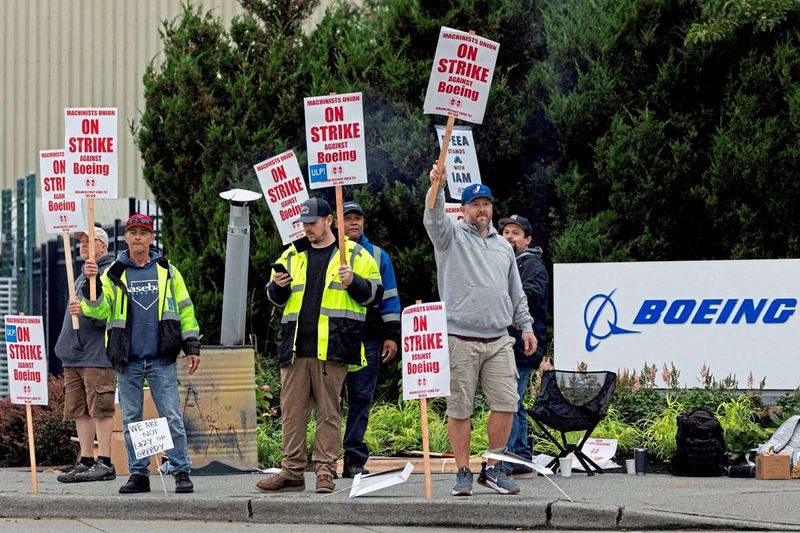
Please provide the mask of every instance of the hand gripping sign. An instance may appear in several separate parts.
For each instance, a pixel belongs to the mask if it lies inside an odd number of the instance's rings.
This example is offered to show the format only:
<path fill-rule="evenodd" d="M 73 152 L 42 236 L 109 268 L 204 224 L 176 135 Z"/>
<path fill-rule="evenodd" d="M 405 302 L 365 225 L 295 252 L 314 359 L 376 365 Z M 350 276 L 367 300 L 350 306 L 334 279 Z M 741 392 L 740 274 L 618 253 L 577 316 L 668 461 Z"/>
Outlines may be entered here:
<path fill-rule="evenodd" d="M 345 94 L 304 98 L 310 189 L 315 189 L 341 185 L 347 185 L 367 183 L 366 159 L 364 135 L 362 93 Z"/>
<path fill-rule="evenodd" d="M 450 144 L 445 157 L 445 166 L 447 170 L 447 184 L 450 197 L 460 201 L 462 192 L 472 184 L 481 183 L 481 178 L 472 131 L 470 127 L 453 127 L 450 139 Z M 446 130 L 445 126 L 435 125 L 440 148 L 442 148 Z"/>
<path fill-rule="evenodd" d="M 450 368 L 445 306 L 444 302 L 435 302 L 422 304 L 418 301 L 416 305 L 405 308 L 402 314 L 402 354 L 403 400 L 419 398 L 421 403 L 421 421 L 426 498 L 432 500 L 432 486 L 429 453 L 429 440 L 427 406 L 427 398 L 450 396 Z"/>
<path fill-rule="evenodd" d="M 478 124 L 482 124 L 499 47 L 498 43 L 473 34 L 445 27 L 441 27 L 440 34 L 424 104 L 424 113 L 450 116 Z"/>
<path fill-rule="evenodd" d="M 287 244 L 305 236 L 302 225 L 298 220 L 302 203 L 309 198 L 297 158 L 293 151 L 289 150 L 255 165 L 254 167 L 263 192 L 277 226 L 283 244 Z"/>

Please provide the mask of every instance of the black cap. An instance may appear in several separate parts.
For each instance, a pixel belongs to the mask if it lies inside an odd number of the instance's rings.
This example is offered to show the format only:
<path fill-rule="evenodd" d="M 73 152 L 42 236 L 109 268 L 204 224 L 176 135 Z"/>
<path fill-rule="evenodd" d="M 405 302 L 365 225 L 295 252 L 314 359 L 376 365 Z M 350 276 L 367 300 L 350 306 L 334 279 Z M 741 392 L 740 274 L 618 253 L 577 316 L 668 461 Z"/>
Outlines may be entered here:
<path fill-rule="evenodd" d="M 330 205 L 323 198 L 311 197 L 302 204 L 300 214 L 299 221 L 302 223 L 314 223 L 320 218 L 328 216 L 332 213 Z"/>
<path fill-rule="evenodd" d="M 362 208 L 358 203 L 354 202 L 345 202 L 343 206 L 343 214 L 347 215 L 345 214 L 352 212 L 356 213 L 364 217 L 364 212 Z"/>
<path fill-rule="evenodd" d="M 526 218 L 519 215 L 514 214 L 509 217 L 500 219 L 499 224 L 501 230 L 508 224 L 515 224 L 522 228 L 525 234 L 525 237 L 528 237 L 532 235 L 532 227 L 530 223 Z"/>

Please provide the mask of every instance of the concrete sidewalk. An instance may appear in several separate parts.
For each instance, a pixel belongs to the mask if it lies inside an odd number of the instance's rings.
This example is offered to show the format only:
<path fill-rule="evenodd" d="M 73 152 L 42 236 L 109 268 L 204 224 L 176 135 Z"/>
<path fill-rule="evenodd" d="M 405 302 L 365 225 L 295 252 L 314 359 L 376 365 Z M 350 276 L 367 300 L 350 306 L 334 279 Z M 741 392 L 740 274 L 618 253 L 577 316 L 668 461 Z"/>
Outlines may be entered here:
<path fill-rule="evenodd" d="M 168 493 L 164 495 L 159 478 L 151 476 L 152 493 L 122 496 L 116 492 L 127 478 L 118 477 L 116 481 L 68 484 L 57 483 L 55 473 L 39 474 L 39 495 L 32 494 L 29 473 L 15 469 L 0 470 L 0 517 L 29 518 L 96 518 L 229 521 L 235 522 L 484 528 L 638 530 L 667 529 L 745 529 L 800 530 L 800 481 L 761 481 L 752 479 L 706 478 L 682 478 L 665 475 L 632 476 L 608 473 L 591 477 L 578 473 L 569 478 L 551 478 L 576 501 L 572 504 L 542 477 L 518 480 L 523 492 L 514 496 L 502 496 L 475 484 L 475 496 L 463 498 L 449 496 L 456 476 L 436 473 L 433 477 L 433 502 L 425 501 L 423 475 L 413 474 L 407 483 L 354 499 L 348 497 L 349 489 L 322 496 L 313 492 L 314 476 L 307 474 L 305 492 L 270 495 L 257 491 L 254 484 L 265 475 L 193 476 L 196 493 L 176 496 L 171 477 L 164 477 Z M 349 488 L 351 480 L 339 479 L 337 489 Z"/>

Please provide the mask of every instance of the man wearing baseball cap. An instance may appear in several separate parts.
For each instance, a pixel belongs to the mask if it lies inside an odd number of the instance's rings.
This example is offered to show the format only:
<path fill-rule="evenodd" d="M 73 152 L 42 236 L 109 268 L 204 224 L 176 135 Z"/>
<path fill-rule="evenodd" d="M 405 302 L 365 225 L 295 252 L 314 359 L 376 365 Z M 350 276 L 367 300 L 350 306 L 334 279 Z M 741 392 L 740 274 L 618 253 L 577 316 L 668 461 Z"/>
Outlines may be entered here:
<path fill-rule="evenodd" d="M 512 325 L 521 330 L 526 356 L 536 351 L 536 340 L 513 251 L 492 225 L 493 197 L 490 188 L 481 184 L 470 185 L 461 193 L 463 220 L 454 223 L 444 212 L 444 191 L 440 186 L 446 173 L 434 166 L 430 173 L 431 189 L 428 194 L 436 194 L 434 208 L 424 210 L 424 226 L 434 246 L 439 296 L 446 304 L 448 338 L 451 366 L 450 395 L 447 400 L 448 431 L 458 470 L 452 494 L 456 496 L 472 495 L 472 473 L 469 468 L 470 422 L 476 388 L 480 384 L 491 411 L 487 429 L 490 449 L 504 448 L 507 443 L 519 399 L 516 373 L 508 370 L 514 368 L 513 338 L 509 336 L 507 328 Z M 520 489 L 494 461 L 483 464 L 478 483 L 502 494 L 517 494 Z"/>
<path fill-rule="evenodd" d="M 509 217 L 500 219 L 499 224 L 503 237 L 514 249 L 523 289 L 533 321 L 533 329 L 538 345 L 536 352 L 531 356 L 525 355 L 521 330 L 512 326 L 508 328 L 509 333 L 515 340 L 514 351 L 518 375 L 518 387 L 519 401 L 507 446 L 507 451 L 531 460 L 532 452 L 528 438 L 527 414 L 523 405 L 524 396 L 527 391 L 531 375 L 534 369 L 540 368 L 544 371 L 552 367 L 544 358 L 548 296 L 549 275 L 541 258 L 542 249 L 538 246 L 531 248 L 532 238 L 532 226 L 526 218 L 520 215 L 514 214 Z M 508 463 L 503 466 L 515 477 L 533 475 L 533 470 L 526 466 Z"/>
<path fill-rule="evenodd" d="M 377 264 L 365 248 L 346 238 L 344 243 L 338 242 L 336 233 L 331 230 L 333 219 L 330 205 L 322 198 L 311 198 L 302 203 L 299 220 L 303 226 L 309 246 L 291 244 L 275 263 L 266 294 L 271 303 L 282 310 L 277 354 L 281 377 L 280 401 L 282 416 L 282 438 L 283 456 L 280 473 L 259 481 L 255 487 L 265 492 L 303 491 L 305 487 L 304 473 L 307 465 L 307 425 L 312 408 L 316 407 L 317 423 L 312 457 L 316 478 L 315 492 L 330 493 L 335 489 L 334 477 L 340 446 L 341 406 L 340 395 L 348 369 L 355 370 L 366 365 L 364 347 L 362 343 L 367 307 L 381 301 L 383 290 Z M 346 263 L 340 263 L 339 246 L 344 246 Z"/>
<path fill-rule="evenodd" d="M 64 419 L 75 421 L 80 447 L 80 459 L 70 470 L 58 476 L 58 481 L 63 483 L 112 480 L 116 478 L 116 472 L 110 458 L 110 447 L 113 428 L 115 375 L 107 356 L 104 342 L 106 321 L 80 316 L 78 330 L 73 330 L 70 312 L 67 308 L 54 353 L 62 362 L 64 369 Z M 93 236 L 95 241 L 96 263 L 100 273 L 104 272 L 113 261 L 112 257 L 107 255 L 108 235 L 101 227 L 94 227 Z M 80 243 L 79 253 L 83 260 L 87 260 L 90 237 L 87 232 L 81 231 L 74 234 Z M 87 278 L 82 272 L 75 281 L 76 292 L 79 299 Z M 97 438 L 99 456 L 94 460 L 94 446 L 95 434 Z"/>
<path fill-rule="evenodd" d="M 348 405 L 347 421 L 343 441 L 344 455 L 343 478 L 354 478 L 358 473 L 365 474 L 369 473 L 364 467 L 369 457 L 369 449 L 364 439 L 368 423 L 372 400 L 377 384 L 381 363 L 386 364 L 391 362 L 397 354 L 401 332 L 400 319 L 401 307 L 393 265 L 387 252 L 370 242 L 364 232 L 365 216 L 363 208 L 357 202 L 345 202 L 343 206 L 345 233 L 349 239 L 364 247 L 375 260 L 379 267 L 383 288 L 383 296 L 381 301 L 368 308 L 364 339 L 367 366 L 358 371 L 348 373 L 345 386 Z"/>
<path fill-rule="evenodd" d="M 186 354 L 190 376 L 197 370 L 200 359 L 199 327 L 195 318 L 193 305 L 181 273 L 166 259 L 150 248 L 154 241 L 154 225 L 151 216 L 137 213 L 128 219 L 125 229 L 125 240 L 128 247 L 101 277 L 102 289 L 95 301 L 84 300 L 70 306 L 71 312 L 107 321 L 106 350 L 117 376 L 130 478 L 119 490 L 121 494 L 150 492 L 148 473 L 149 457 L 137 459 L 131 444 L 128 423 L 142 421 L 144 379 L 148 382 L 153 400 L 160 417 L 166 417 L 174 447 L 166 452 L 175 481 L 175 493 L 193 493 L 186 434 L 178 397 L 176 360 L 181 351 Z M 83 272 L 88 276 L 97 275 L 97 264 L 87 260 Z M 84 289 L 84 297 L 88 299 L 88 290 Z"/>

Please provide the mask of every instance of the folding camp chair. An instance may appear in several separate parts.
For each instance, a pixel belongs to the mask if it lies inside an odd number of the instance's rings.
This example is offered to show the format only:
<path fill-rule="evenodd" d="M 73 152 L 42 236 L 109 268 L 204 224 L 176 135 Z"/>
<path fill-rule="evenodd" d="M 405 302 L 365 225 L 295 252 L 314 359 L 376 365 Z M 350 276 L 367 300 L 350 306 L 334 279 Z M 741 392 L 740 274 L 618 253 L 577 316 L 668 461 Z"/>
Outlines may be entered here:
<path fill-rule="evenodd" d="M 593 476 L 592 468 L 598 473 L 602 473 L 602 469 L 582 452 L 582 447 L 597 425 L 605 416 L 613 397 L 617 377 L 615 373 L 605 371 L 585 372 L 550 370 L 543 373 L 540 389 L 533 407 L 527 410 L 528 414 L 542 431 L 546 438 L 558 447 L 559 453 L 547 466 L 557 471 L 559 463 L 558 459 L 572 453 L 581 464 L 589 476 Z M 568 444 L 565 433 L 582 430 L 584 434 L 578 444 Z M 561 433 L 561 442 L 546 428 L 548 427 Z"/>

